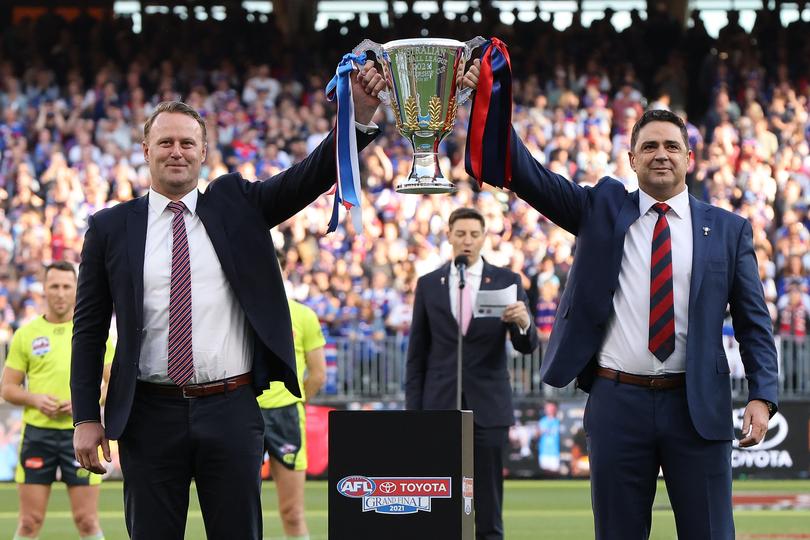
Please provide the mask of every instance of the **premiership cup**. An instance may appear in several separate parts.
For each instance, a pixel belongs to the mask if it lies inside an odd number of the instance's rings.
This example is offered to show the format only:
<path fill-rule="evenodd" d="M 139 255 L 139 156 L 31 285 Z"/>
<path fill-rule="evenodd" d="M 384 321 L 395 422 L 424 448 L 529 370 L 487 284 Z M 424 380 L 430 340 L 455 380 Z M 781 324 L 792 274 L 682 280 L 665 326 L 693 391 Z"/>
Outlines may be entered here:
<path fill-rule="evenodd" d="M 382 68 L 388 90 L 380 93 L 380 100 L 392 108 L 398 131 L 411 142 L 414 152 L 412 169 L 408 178 L 395 187 L 398 193 L 423 194 L 450 193 L 456 190 L 455 185 L 444 177 L 439 166 L 438 151 L 439 144 L 452 130 L 455 123 L 457 107 L 469 98 L 471 89 L 461 89 L 461 77 L 474 49 L 487 41 L 481 37 L 477 37 L 465 42 L 450 39 L 424 38 L 395 40 L 381 45 L 367 39 L 362 42 L 352 52 L 356 54 L 372 51 Z"/>

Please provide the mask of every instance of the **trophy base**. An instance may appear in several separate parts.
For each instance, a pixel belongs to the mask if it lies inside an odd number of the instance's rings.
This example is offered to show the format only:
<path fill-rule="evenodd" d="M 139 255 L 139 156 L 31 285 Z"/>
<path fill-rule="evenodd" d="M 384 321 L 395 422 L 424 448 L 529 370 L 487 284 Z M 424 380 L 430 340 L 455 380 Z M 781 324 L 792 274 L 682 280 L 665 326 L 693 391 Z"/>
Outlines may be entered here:
<path fill-rule="evenodd" d="M 443 175 L 439 166 L 439 158 L 437 152 L 420 152 L 418 151 L 414 153 L 412 170 L 407 179 L 403 181 L 396 186 L 396 192 L 406 194 L 437 194 L 452 193 L 457 190 L 454 184 L 446 179 Z M 413 145 L 418 148 L 418 144 Z"/>
<path fill-rule="evenodd" d="M 438 194 L 453 193 L 458 190 L 455 185 L 442 178 L 437 179 L 429 177 L 419 178 L 411 178 L 397 185 L 395 189 L 398 193 L 407 194 Z"/>

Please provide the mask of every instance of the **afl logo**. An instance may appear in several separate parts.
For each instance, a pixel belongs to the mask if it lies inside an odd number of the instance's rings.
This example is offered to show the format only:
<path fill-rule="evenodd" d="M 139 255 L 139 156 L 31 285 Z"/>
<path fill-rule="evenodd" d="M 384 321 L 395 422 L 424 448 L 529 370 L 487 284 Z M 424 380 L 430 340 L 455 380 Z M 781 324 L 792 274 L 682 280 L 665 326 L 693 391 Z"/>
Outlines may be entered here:
<path fill-rule="evenodd" d="M 48 337 L 41 336 L 36 338 L 32 341 L 32 351 L 34 355 L 39 356 L 43 356 L 49 352 L 50 352 L 50 343 Z"/>
<path fill-rule="evenodd" d="M 374 481 L 367 477 L 355 475 L 345 477 L 338 482 L 337 489 L 342 495 L 353 498 L 360 498 L 371 495 L 375 491 L 376 485 Z"/>

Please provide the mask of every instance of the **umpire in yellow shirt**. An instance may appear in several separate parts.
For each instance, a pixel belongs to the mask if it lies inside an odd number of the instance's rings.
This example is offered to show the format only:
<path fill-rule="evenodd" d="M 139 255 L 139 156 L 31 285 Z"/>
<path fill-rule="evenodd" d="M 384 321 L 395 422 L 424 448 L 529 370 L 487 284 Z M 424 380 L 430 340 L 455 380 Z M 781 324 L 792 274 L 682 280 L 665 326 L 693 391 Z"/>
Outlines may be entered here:
<path fill-rule="evenodd" d="M 257 398 L 265 423 L 264 446 L 270 457 L 272 474 L 276 485 L 280 515 L 287 540 L 310 540 L 304 514 L 304 487 L 307 466 L 305 400 L 317 394 L 325 380 L 325 360 L 324 349 L 325 341 L 317 315 L 312 309 L 288 298 L 293 335 L 298 382 L 302 392 L 302 398 L 295 397 L 287 390 L 282 382 L 275 381 Z M 285 256 L 277 252 L 282 271 L 285 265 Z"/>
<path fill-rule="evenodd" d="M 60 261 L 45 267 L 44 284 L 46 305 L 45 314 L 19 328 L 13 336 L 0 387 L 0 396 L 10 403 L 24 407 L 20 455 L 15 477 L 18 487 L 20 505 L 18 525 L 14 540 L 36 539 L 43 524 L 52 484 L 56 479 L 57 467 L 61 472 L 61 478 L 67 485 L 75 525 L 82 540 L 103 540 L 97 511 L 101 477 L 79 467 L 73 448 L 73 427 L 69 380 L 71 360 L 72 321 L 76 294 L 76 270 L 70 262 Z M 103 381 L 107 382 L 114 349 L 108 338 L 105 356 Z"/>

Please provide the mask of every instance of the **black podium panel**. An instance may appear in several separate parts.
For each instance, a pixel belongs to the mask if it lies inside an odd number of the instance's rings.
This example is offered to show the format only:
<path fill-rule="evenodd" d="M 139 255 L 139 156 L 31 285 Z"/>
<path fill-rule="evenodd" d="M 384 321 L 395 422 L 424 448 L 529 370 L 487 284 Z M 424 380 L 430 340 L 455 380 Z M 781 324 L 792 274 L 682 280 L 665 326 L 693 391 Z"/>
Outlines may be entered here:
<path fill-rule="evenodd" d="M 329 475 L 328 524 L 329 540 L 472 540 L 474 536 L 473 491 L 473 415 L 471 411 L 331 411 L 329 415 Z"/>

